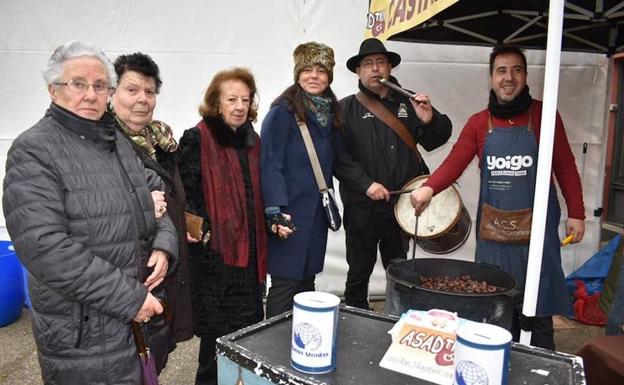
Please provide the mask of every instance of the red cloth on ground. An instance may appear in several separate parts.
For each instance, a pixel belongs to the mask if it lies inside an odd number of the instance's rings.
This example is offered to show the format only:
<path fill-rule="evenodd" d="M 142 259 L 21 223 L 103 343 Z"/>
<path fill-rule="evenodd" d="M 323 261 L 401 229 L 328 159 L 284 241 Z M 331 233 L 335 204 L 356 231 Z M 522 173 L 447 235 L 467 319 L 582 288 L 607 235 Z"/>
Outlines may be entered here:
<path fill-rule="evenodd" d="M 584 282 L 580 280 L 576 280 L 575 283 L 577 288 L 573 294 L 575 298 L 574 304 L 573 306 L 575 315 L 575 319 L 579 322 L 590 325 L 604 326 L 607 320 L 607 316 L 603 311 L 599 304 L 600 296 L 600 292 L 596 293 L 592 295 L 588 295 Z"/>
<path fill-rule="evenodd" d="M 486 109 L 471 116 L 461 133 L 450 153 L 441 165 L 435 171 L 424 185 L 431 187 L 435 194 L 445 189 L 458 179 L 476 155 L 480 158 L 479 167 L 481 166 L 484 147 L 488 131 L 488 110 Z M 557 113 L 556 117 L 552 169 L 566 202 L 569 218 L 585 219 L 585 214 L 581 181 L 560 115 Z M 493 116 L 494 127 L 508 127 L 528 125 L 528 111 L 511 119 L 500 119 Z M 539 143 L 541 121 L 542 101 L 533 100 L 532 115 L 532 123 L 536 137 Z"/>
<path fill-rule="evenodd" d="M 239 267 L 247 267 L 249 260 L 249 237 L 246 192 L 239 160 L 236 149 L 219 145 L 203 119 L 197 126 L 200 130 L 201 142 L 201 164 L 202 184 L 206 207 L 211 223 L 211 229 L 210 248 L 222 256 L 224 264 Z M 255 219 L 256 244 L 259 282 L 264 282 L 266 276 L 267 238 L 264 220 L 264 209 L 261 194 L 259 162 L 260 150 L 259 139 L 254 146 L 246 149 L 248 158 L 253 188 Z"/>

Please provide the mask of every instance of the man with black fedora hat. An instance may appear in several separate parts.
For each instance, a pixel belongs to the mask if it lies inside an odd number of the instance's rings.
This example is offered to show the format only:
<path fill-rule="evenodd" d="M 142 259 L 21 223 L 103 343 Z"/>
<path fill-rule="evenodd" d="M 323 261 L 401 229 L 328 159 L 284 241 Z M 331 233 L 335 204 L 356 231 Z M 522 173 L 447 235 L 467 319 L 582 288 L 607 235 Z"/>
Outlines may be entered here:
<path fill-rule="evenodd" d="M 348 69 L 359 76 L 359 93 L 345 98 L 340 102 L 345 122 L 337 140 L 334 172 L 340 183 L 340 191 L 344 207 L 347 260 L 349 267 L 345 291 L 346 305 L 368 309 L 368 283 L 376 261 L 378 246 L 385 268 L 394 258 L 406 259 L 407 245 L 406 238 L 394 216 L 393 209 L 395 198 L 391 198 L 390 191 L 399 190 L 414 177 L 428 173 L 428 169 L 416 147 L 417 142 L 426 150 L 430 151 L 446 143 L 451 134 L 452 125 L 449 119 L 434 109 L 427 95 L 418 93 L 410 97 L 387 87 L 382 83 L 383 79 L 398 85 L 397 79 L 391 76 L 391 69 L 399 65 L 401 58 L 399 54 L 387 50 L 381 41 L 370 37 L 362 42 L 358 54 L 350 58 L 346 64 Z"/>

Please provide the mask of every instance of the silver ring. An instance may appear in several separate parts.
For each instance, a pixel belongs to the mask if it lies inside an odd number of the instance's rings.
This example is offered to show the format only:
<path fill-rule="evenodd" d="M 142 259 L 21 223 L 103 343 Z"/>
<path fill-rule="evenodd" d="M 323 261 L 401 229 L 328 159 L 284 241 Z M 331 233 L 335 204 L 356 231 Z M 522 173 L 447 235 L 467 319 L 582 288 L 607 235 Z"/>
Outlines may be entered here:
<path fill-rule="evenodd" d="M 150 318 L 148 317 L 146 317 L 143 322 L 146 323 L 148 323 L 150 320 Z"/>

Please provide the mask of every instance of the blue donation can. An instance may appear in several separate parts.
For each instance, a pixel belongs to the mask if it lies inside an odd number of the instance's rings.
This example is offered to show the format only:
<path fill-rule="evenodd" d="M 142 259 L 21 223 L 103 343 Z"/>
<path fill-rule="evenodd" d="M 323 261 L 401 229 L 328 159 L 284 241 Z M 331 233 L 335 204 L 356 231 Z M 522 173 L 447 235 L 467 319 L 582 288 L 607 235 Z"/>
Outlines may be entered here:
<path fill-rule="evenodd" d="M 0 241 L 0 327 L 9 324 L 20 318 L 25 298 L 22 268 L 16 254 L 10 241 Z"/>

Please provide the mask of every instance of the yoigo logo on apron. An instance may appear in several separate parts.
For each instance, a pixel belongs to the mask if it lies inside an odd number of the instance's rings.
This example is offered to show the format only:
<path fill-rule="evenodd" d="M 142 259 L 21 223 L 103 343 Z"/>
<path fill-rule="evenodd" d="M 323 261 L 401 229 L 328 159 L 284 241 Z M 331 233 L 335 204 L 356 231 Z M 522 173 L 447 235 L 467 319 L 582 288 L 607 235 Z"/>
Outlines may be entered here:
<path fill-rule="evenodd" d="M 336 368 L 336 358 L 338 323 L 338 316 L 340 299 L 332 294 L 320 292 L 304 292 L 294 296 L 291 345 L 291 365 L 298 370 L 309 373 L 326 373 Z"/>
<path fill-rule="evenodd" d="M 490 155 L 486 156 L 487 169 L 491 171 L 491 175 L 495 176 L 499 175 L 514 176 L 519 176 L 526 175 L 526 170 L 522 170 L 529 168 L 533 165 L 534 161 L 532 157 L 528 155 L 519 155 L 499 157 Z"/>

